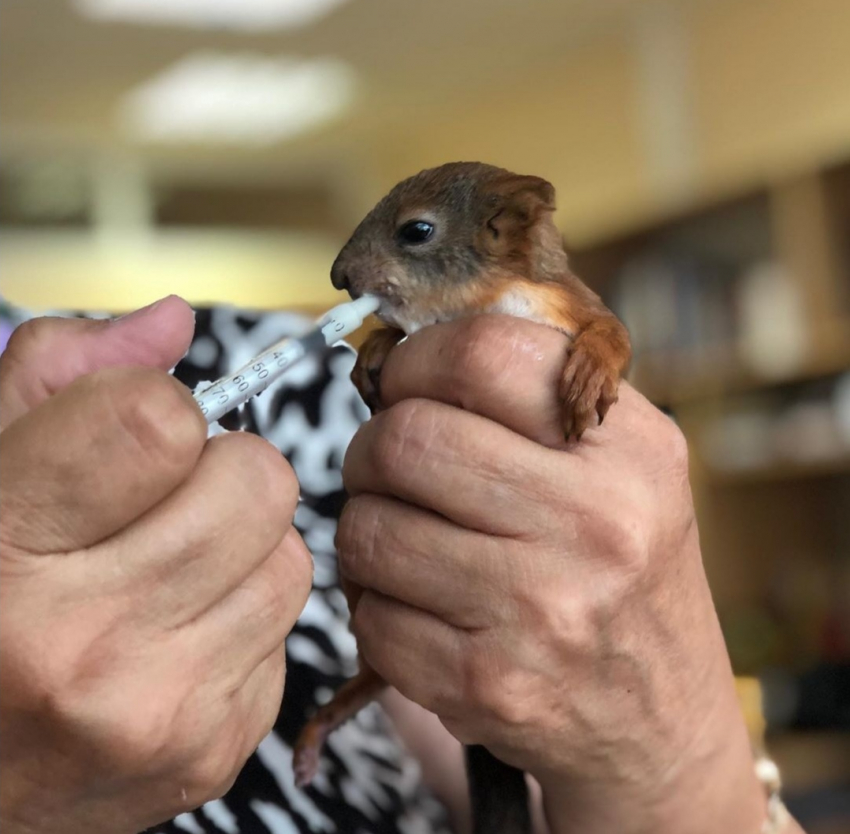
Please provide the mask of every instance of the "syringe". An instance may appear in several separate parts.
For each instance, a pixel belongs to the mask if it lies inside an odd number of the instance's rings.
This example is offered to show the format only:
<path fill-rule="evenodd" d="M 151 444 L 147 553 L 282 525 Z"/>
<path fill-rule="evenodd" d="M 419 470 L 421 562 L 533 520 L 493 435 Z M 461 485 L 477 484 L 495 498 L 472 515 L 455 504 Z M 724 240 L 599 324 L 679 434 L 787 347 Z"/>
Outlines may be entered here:
<path fill-rule="evenodd" d="M 252 359 L 237 371 L 222 378 L 194 395 L 208 424 L 212 423 L 266 389 L 296 363 L 311 352 L 336 344 L 362 325 L 366 317 L 377 310 L 380 305 L 380 299 L 367 295 L 353 301 L 336 306 L 319 319 L 317 326 L 301 337 L 287 338 L 273 345 Z"/>

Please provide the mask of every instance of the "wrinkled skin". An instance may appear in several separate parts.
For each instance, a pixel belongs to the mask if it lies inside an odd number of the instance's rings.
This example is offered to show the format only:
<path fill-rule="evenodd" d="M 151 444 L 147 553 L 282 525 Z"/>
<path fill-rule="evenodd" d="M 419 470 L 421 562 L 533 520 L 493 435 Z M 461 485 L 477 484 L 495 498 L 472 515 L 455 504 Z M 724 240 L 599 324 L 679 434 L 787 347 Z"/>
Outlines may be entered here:
<path fill-rule="evenodd" d="M 604 424 L 574 444 L 563 441 L 557 383 L 567 339 L 553 330 L 512 318 L 486 316 L 424 329 L 390 351 L 380 376 L 384 409 L 357 433 L 346 457 L 343 479 L 351 496 L 339 524 L 340 566 L 353 611 L 353 628 L 366 663 L 404 695 L 436 714 L 458 741 L 485 745 L 504 761 L 529 772 L 540 782 L 551 831 L 571 832 L 757 832 L 765 813 L 729 664 L 703 569 L 689 488 L 686 443 L 675 425 L 626 384 Z"/>
<path fill-rule="evenodd" d="M 275 449 L 257 437 L 235 434 L 206 441 L 206 425 L 188 391 L 165 372 L 184 354 L 192 335 L 192 312 L 185 303 L 172 297 L 155 308 L 113 323 L 47 319 L 31 321 L 17 331 L 0 363 L 0 406 L 2 410 L 0 505 L 0 659 L 2 663 L 0 825 L 6 834 L 133 834 L 223 794 L 278 715 L 285 672 L 283 640 L 303 606 L 311 584 L 311 559 L 291 523 L 299 492 L 294 474 Z"/>

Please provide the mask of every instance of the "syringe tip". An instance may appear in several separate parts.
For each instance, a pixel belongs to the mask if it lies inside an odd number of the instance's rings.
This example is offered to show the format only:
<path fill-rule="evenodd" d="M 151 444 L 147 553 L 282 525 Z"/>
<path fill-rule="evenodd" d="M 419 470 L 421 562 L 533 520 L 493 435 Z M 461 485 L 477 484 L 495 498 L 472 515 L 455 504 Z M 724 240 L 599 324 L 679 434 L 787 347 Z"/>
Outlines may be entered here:
<path fill-rule="evenodd" d="M 360 316 L 365 317 L 377 311 L 382 301 L 378 297 L 371 295 L 364 295 L 351 302 L 351 308 Z"/>

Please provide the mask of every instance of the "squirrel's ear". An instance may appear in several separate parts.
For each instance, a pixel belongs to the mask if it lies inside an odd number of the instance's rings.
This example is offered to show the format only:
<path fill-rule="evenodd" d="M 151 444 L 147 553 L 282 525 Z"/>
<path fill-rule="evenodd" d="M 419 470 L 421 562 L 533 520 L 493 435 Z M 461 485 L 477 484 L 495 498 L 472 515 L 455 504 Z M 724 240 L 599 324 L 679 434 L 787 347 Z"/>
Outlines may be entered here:
<path fill-rule="evenodd" d="M 549 182 L 539 177 L 512 175 L 495 185 L 490 195 L 492 210 L 488 213 L 487 230 L 492 240 L 498 241 L 510 238 L 534 225 L 543 216 L 555 210 L 555 189 Z"/>

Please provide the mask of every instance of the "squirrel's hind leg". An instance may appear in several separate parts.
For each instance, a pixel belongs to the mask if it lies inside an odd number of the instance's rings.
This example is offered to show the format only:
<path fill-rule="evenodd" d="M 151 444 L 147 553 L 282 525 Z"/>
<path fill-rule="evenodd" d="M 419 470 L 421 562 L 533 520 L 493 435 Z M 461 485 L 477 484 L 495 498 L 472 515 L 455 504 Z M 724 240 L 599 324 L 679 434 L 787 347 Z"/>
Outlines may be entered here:
<path fill-rule="evenodd" d="M 303 729 L 296 742 L 293 752 L 293 767 L 297 786 L 302 787 L 310 783 L 317 772 L 321 750 L 330 733 L 378 697 L 387 684 L 371 667 L 364 665 L 356 676 L 345 683 L 335 694 L 330 702 L 320 708 Z"/>

